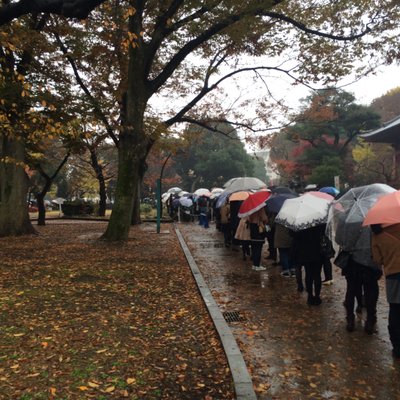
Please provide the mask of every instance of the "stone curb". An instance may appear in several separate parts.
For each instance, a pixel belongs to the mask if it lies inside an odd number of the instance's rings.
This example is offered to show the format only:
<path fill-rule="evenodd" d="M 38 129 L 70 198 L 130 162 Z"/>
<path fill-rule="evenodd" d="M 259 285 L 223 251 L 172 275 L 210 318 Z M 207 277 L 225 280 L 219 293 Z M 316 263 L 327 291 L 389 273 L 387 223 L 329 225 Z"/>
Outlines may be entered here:
<path fill-rule="evenodd" d="M 198 267 L 179 229 L 175 227 L 176 233 L 197 285 L 217 331 L 220 337 L 230 368 L 234 384 L 237 400 L 257 400 L 250 375 L 248 371 L 242 355 L 235 339 L 208 287 L 204 280 Z"/>

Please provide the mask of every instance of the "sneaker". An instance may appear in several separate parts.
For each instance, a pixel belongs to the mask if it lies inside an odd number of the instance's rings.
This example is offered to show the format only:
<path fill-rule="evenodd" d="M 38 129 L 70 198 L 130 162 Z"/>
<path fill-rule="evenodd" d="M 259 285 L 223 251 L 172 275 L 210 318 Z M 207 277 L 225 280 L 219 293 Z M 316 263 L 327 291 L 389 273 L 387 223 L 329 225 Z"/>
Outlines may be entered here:
<path fill-rule="evenodd" d="M 295 277 L 296 275 L 296 271 L 294 270 L 290 270 L 290 273 L 291 277 Z"/>
<path fill-rule="evenodd" d="M 256 271 L 261 271 L 266 270 L 266 267 L 262 266 L 258 266 L 257 268 L 256 266 Z"/>
<path fill-rule="evenodd" d="M 290 277 L 291 276 L 289 271 L 283 271 L 282 273 L 281 271 L 281 276 L 286 277 Z"/>
<path fill-rule="evenodd" d="M 252 270 L 258 271 L 257 270 L 258 267 L 254 265 L 252 266 Z"/>
<path fill-rule="evenodd" d="M 325 280 L 321 283 L 324 285 L 332 285 L 333 284 L 333 280 Z"/>

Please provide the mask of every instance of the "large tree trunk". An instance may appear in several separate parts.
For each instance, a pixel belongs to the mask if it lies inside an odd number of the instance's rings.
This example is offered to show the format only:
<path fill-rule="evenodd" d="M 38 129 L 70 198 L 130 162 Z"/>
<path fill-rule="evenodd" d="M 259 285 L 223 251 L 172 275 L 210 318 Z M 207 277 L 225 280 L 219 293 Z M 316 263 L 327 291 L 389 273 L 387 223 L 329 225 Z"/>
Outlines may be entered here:
<path fill-rule="evenodd" d="M 118 174 L 114 205 L 107 229 L 103 236 L 103 239 L 114 241 L 123 240 L 127 240 L 131 224 L 133 207 L 134 200 L 137 195 L 137 191 L 140 180 L 140 176 L 139 172 L 140 168 L 139 148 L 133 139 L 132 135 L 121 135 L 118 150 Z"/>
<path fill-rule="evenodd" d="M 2 135 L 0 138 L 0 236 L 7 236 L 29 234 L 36 233 L 30 221 L 28 211 L 27 200 L 29 180 L 25 172 L 25 144 L 23 139 L 17 140 L 10 139 Z"/>

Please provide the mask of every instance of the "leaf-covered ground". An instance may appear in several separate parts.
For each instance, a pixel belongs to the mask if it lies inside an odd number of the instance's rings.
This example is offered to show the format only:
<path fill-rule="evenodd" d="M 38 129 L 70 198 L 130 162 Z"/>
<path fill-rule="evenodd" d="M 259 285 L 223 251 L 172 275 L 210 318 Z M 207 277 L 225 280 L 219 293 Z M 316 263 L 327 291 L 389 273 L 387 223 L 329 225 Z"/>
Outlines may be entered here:
<path fill-rule="evenodd" d="M 177 240 L 172 226 L 162 227 L 170 231 L 155 234 L 155 224 L 132 228 L 129 241 L 124 244 L 108 244 L 95 239 L 106 229 L 103 223 L 51 224 L 40 228 L 40 235 L 0 239 L 0 399 L 24 400 L 45 399 L 208 399 L 234 399 L 232 379 L 222 347 L 198 291 Z"/>

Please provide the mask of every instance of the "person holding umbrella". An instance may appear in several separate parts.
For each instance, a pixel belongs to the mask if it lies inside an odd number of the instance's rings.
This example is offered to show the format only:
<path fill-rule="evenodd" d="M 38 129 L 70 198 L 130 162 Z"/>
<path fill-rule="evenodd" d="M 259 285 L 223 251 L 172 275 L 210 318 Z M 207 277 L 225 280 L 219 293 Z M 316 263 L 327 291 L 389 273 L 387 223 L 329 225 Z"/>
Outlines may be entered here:
<path fill-rule="evenodd" d="M 372 224 L 371 229 L 373 233 L 372 238 L 372 255 L 375 262 L 383 266 L 383 271 L 386 278 L 386 294 L 389 305 L 388 330 L 391 343 L 393 347 L 392 353 L 395 358 L 400 358 L 400 261 L 400 224 L 397 224 L 384 227 L 380 224 Z"/>
<path fill-rule="evenodd" d="M 267 269 L 261 265 L 261 259 L 262 249 L 265 242 L 266 232 L 266 227 L 268 220 L 264 207 L 265 207 L 265 202 L 272 193 L 269 191 L 261 191 L 250 195 L 246 200 L 244 200 L 239 210 L 238 217 L 243 218 L 248 217 L 250 231 L 251 247 L 251 253 L 253 264 L 252 269 L 256 271 L 261 271 Z"/>
<path fill-rule="evenodd" d="M 392 353 L 395 358 L 400 358 L 400 252 L 400 191 L 396 191 L 380 197 L 373 207 L 369 210 L 363 223 L 364 226 L 370 225 L 373 233 L 372 238 L 372 256 L 375 262 L 383 266 L 383 272 L 386 278 L 386 294 L 389 305 L 388 328 L 390 340 L 393 348 Z"/>

